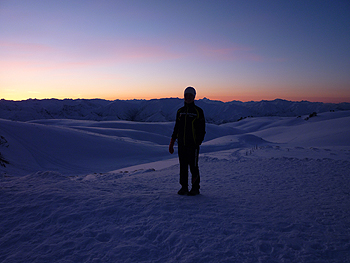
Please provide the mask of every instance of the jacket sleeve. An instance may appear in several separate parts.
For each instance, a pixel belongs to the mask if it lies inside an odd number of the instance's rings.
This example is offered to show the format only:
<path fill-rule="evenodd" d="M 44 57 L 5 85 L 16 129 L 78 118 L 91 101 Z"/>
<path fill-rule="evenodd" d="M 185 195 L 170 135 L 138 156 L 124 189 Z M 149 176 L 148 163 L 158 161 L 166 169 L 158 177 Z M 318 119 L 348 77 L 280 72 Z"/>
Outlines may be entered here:
<path fill-rule="evenodd" d="M 178 137 L 179 123 L 179 110 L 176 115 L 176 120 L 175 124 L 171 138 L 175 141 Z"/>
<path fill-rule="evenodd" d="M 203 141 L 206 133 L 205 128 L 205 119 L 203 111 L 201 109 L 197 125 L 197 139 L 198 137 L 197 144 L 200 145 Z"/>

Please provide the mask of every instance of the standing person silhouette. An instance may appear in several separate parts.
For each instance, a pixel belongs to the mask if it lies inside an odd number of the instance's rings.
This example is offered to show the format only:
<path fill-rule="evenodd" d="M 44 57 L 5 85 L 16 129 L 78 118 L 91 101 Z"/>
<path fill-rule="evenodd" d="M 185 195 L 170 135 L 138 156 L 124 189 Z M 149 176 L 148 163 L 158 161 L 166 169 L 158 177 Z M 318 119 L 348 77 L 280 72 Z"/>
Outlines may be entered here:
<path fill-rule="evenodd" d="M 205 117 L 202 109 L 194 104 L 194 100 L 196 95 L 196 90 L 192 87 L 187 87 L 184 92 L 184 106 L 177 110 L 176 120 L 173 132 L 169 146 L 169 151 L 172 155 L 174 151 L 174 144 L 177 139 L 178 145 L 178 152 L 180 167 L 180 183 L 182 187 L 178 192 L 179 195 L 198 195 L 200 187 L 200 179 L 198 163 L 199 149 L 205 135 Z M 188 191 L 188 168 L 189 166 L 192 176 L 192 187 L 191 191 Z"/>

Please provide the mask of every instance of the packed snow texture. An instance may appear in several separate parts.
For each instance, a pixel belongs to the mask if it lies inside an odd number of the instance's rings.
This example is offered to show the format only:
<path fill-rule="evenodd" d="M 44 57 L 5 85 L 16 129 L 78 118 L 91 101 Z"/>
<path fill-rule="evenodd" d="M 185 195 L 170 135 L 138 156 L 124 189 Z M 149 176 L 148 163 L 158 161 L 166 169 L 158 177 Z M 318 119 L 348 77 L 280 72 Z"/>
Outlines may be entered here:
<path fill-rule="evenodd" d="M 248 118 L 238 121 L 219 125 L 207 123 L 207 134 L 200 153 L 201 194 L 193 197 L 176 195 L 179 188 L 179 168 L 177 156 L 168 154 L 168 146 L 174 122 L 91 121 L 85 120 L 51 119 L 22 122 L 0 119 L 1 153 L 3 158 L 10 163 L 0 167 L 0 262 L 270 262 L 350 262 L 350 111 L 322 112 L 308 119 L 308 115 L 297 117 L 270 117 Z"/>

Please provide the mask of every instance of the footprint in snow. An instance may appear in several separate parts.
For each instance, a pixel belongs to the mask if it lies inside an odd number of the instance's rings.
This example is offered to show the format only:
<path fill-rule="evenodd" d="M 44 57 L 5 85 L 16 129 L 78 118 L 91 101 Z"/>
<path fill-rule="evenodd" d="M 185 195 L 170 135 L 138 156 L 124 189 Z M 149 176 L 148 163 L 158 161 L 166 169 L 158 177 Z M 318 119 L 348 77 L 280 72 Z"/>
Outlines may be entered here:
<path fill-rule="evenodd" d="M 100 233 L 102 234 L 98 234 L 95 238 L 97 240 L 101 242 L 107 242 L 111 239 L 111 235 L 108 233 Z"/>

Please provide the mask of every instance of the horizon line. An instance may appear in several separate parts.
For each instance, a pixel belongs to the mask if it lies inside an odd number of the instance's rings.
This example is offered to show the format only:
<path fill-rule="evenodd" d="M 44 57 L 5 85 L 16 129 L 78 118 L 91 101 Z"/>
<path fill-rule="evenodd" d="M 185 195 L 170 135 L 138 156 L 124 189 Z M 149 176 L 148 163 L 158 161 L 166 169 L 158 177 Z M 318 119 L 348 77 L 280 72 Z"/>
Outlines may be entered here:
<path fill-rule="evenodd" d="M 39 100 L 37 101 L 46 100 L 95 100 L 116 101 L 148 101 L 155 100 L 172 99 L 176 99 L 183 100 L 183 98 L 177 97 L 167 97 L 153 98 L 149 98 L 117 99 L 111 99 L 101 98 L 95 97 L 97 98 L 33 98 L 21 99 L 17 100 L 1 98 L 1 101 L 12 101 L 19 102 L 31 100 Z M 314 103 L 335 104 L 350 103 L 350 99 L 345 99 L 344 101 L 338 102 L 329 102 L 313 100 L 306 99 L 298 100 L 292 100 L 280 98 L 271 99 L 249 100 L 230 100 L 226 101 L 217 99 L 212 99 L 205 97 L 201 97 L 203 98 L 195 99 L 195 101 L 207 100 L 212 101 L 223 102 L 221 103 L 240 102 L 244 103 L 253 102 L 274 101 L 279 100 L 293 102 L 307 102 Z"/>

